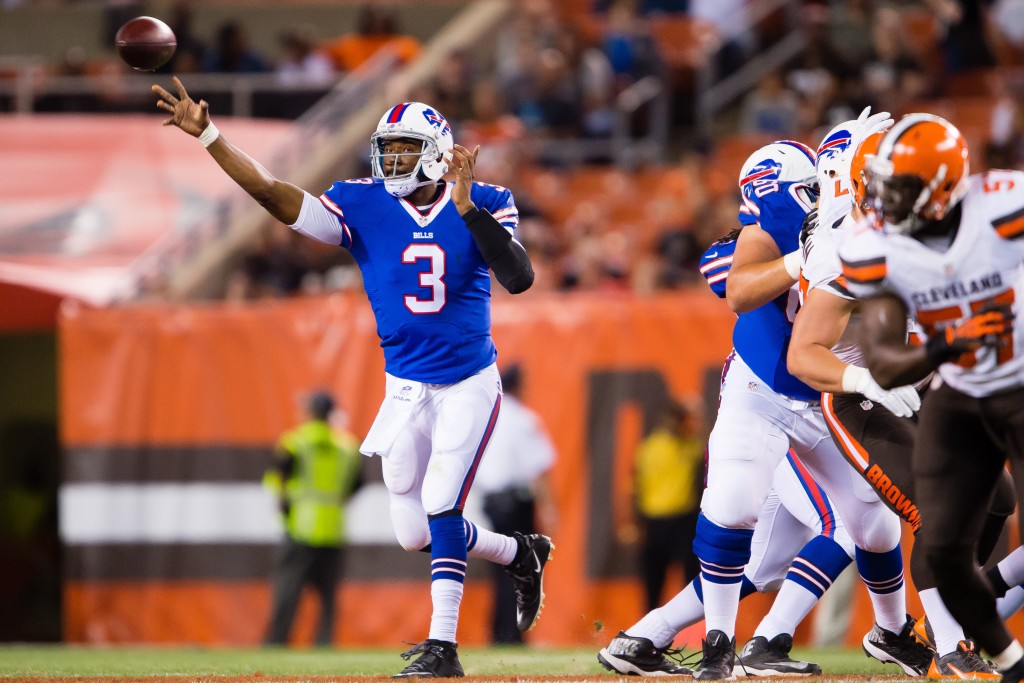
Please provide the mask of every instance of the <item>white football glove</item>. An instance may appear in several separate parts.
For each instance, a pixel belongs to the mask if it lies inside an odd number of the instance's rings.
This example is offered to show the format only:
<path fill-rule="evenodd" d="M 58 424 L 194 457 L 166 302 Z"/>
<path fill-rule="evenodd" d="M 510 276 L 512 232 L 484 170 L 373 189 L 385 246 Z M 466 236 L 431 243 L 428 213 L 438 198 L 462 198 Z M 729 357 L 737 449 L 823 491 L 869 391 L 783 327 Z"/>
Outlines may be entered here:
<path fill-rule="evenodd" d="M 873 402 L 880 404 L 897 416 L 908 418 L 912 416 L 921 406 L 920 396 L 912 385 L 899 386 L 891 390 L 884 389 L 878 385 L 867 369 L 852 365 L 848 365 L 842 376 L 842 386 L 845 393 L 858 393 Z"/>
<path fill-rule="evenodd" d="M 856 124 L 853 128 L 851 138 L 851 142 L 847 150 L 850 161 L 857 147 L 868 137 L 874 133 L 887 130 L 894 124 L 894 120 L 891 116 L 889 112 L 880 112 L 870 115 L 871 106 L 867 106 L 859 115 Z"/>

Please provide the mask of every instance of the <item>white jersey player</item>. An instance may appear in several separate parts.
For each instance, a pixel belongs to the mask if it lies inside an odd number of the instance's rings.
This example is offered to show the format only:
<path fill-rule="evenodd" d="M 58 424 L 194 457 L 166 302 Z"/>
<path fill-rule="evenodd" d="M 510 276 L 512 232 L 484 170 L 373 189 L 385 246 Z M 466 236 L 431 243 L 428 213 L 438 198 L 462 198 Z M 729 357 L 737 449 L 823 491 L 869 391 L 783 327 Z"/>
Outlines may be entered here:
<path fill-rule="evenodd" d="M 838 188 L 836 193 L 822 192 L 818 213 L 826 219 L 805 239 L 801 277 L 802 306 L 796 318 L 788 358 L 792 373 L 822 392 L 822 407 L 834 440 L 853 468 L 877 490 L 879 496 L 916 531 L 922 526 L 911 468 L 911 451 L 917 426 L 909 417 L 921 405 L 917 390 L 909 384 L 890 391 L 880 388 L 865 367 L 860 346 L 858 304 L 846 286 L 837 249 L 838 243 L 863 216 L 860 206 L 865 198 L 861 172 L 867 159 L 874 156 L 884 131 L 878 131 L 855 148 L 852 144 L 828 164 L 819 158 L 819 182 L 827 188 Z M 930 625 L 929 639 L 936 651 L 926 671 L 931 678 L 998 678 L 998 674 L 982 658 L 943 604 L 920 547 L 915 544 L 911 557 L 912 573 Z M 978 560 L 985 563 L 1016 503 L 1011 480 L 1006 476 L 990 505 Z M 869 650 L 874 646 L 868 638 L 863 645 Z"/>
<path fill-rule="evenodd" d="M 992 592 L 973 562 L 986 510 L 1007 458 L 1013 458 L 1016 471 L 1024 454 L 1024 359 L 1019 352 L 1022 332 L 1013 326 L 1024 281 L 1024 173 L 1000 170 L 970 177 L 967 145 L 961 133 L 944 118 L 914 113 L 900 120 L 880 141 L 877 155 L 867 163 L 867 191 L 878 220 L 854 232 L 839 248 L 850 290 L 861 297 L 867 368 L 883 387 L 912 382 L 937 369 L 940 377 L 925 398 L 913 452 L 913 473 L 917 500 L 924 523 L 917 538 L 948 610 L 989 654 L 1007 682 L 1014 683 L 1024 678 L 1024 649 L 999 620 Z M 908 314 L 920 324 L 928 340 L 921 347 L 906 343 L 904 321 Z"/>

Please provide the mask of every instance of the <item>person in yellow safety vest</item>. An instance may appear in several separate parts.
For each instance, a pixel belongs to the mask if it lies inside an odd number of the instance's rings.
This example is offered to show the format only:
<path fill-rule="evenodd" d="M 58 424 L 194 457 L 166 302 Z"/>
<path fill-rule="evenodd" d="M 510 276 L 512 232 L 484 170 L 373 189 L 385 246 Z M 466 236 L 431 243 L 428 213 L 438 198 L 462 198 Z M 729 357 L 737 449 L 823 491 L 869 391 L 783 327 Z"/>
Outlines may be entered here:
<path fill-rule="evenodd" d="M 647 610 L 653 610 L 662 604 L 661 597 L 670 564 L 674 561 L 681 562 L 685 575 L 684 585 L 695 578 L 699 570 L 699 565 L 691 546 L 696 530 L 704 468 L 704 440 L 700 438 L 698 418 L 683 403 L 669 398 L 660 409 L 655 429 L 642 441 L 637 450 L 634 475 L 634 488 L 636 512 L 642 529 L 640 560 Z"/>
<path fill-rule="evenodd" d="M 335 611 L 335 594 L 344 539 L 344 505 L 357 487 L 362 459 L 358 451 L 359 442 L 352 434 L 333 430 L 328 421 L 335 406 L 333 398 L 324 391 L 311 394 L 307 406 L 308 420 L 283 434 L 275 447 L 276 465 L 264 474 L 264 486 L 277 495 L 286 531 L 272 579 L 273 589 L 272 613 L 265 640 L 266 645 L 283 645 L 287 642 L 303 587 L 308 583 L 314 587 L 320 598 L 320 619 L 315 641 L 318 646 L 326 646 L 332 643 Z"/>

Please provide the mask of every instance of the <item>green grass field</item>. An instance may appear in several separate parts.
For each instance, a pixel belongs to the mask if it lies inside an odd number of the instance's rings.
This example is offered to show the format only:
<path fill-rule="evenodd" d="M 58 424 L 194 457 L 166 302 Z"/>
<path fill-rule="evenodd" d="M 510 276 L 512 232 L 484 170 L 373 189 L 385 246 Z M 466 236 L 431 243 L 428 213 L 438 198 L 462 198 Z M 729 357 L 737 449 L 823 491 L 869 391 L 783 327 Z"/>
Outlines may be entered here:
<path fill-rule="evenodd" d="M 0 679 L 103 677 L 130 679 L 157 676 L 257 676 L 262 680 L 272 677 L 302 677 L 391 676 L 405 664 L 398 656 L 400 649 L 319 650 L 315 649 L 258 649 L 89 647 L 16 645 L 0 647 Z M 576 676 L 588 680 L 616 680 L 596 662 L 596 648 L 468 648 L 460 649 L 460 658 L 469 676 Z M 793 655 L 821 663 L 829 680 L 852 676 L 898 680 L 899 668 L 867 659 L 860 650 L 821 649 L 815 650 L 797 648 Z"/>

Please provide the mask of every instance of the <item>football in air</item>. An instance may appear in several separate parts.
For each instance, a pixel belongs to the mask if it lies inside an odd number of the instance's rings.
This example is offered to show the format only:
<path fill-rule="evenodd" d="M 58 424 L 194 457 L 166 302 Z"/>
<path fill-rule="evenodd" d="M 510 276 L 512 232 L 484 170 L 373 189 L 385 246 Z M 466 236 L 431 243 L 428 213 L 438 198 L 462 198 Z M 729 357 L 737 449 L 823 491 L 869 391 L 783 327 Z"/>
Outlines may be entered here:
<path fill-rule="evenodd" d="M 176 50 L 176 38 L 170 27 L 159 19 L 146 16 L 140 16 L 125 23 L 117 32 L 115 38 L 115 47 L 120 57 L 134 69 L 142 71 L 153 71 L 170 60 Z"/>

